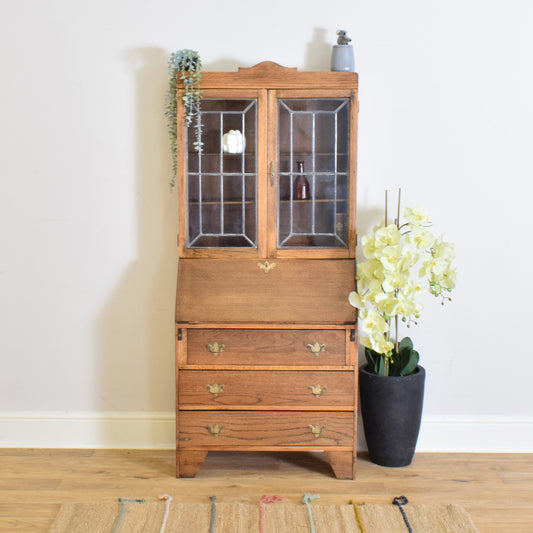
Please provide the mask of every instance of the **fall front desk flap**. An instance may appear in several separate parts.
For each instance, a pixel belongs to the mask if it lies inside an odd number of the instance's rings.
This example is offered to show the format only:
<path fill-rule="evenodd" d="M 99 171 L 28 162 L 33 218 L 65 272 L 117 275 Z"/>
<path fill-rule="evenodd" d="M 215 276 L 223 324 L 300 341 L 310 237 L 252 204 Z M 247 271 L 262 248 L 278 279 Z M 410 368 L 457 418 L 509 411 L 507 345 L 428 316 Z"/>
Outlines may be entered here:
<path fill-rule="evenodd" d="M 280 322 L 330 324 L 352 324 L 355 320 L 355 312 L 348 302 L 348 295 L 355 285 L 355 265 L 353 259 L 340 260 L 276 259 L 267 260 L 247 259 L 180 259 L 178 271 L 176 322 L 258 322 L 275 323 Z"/>

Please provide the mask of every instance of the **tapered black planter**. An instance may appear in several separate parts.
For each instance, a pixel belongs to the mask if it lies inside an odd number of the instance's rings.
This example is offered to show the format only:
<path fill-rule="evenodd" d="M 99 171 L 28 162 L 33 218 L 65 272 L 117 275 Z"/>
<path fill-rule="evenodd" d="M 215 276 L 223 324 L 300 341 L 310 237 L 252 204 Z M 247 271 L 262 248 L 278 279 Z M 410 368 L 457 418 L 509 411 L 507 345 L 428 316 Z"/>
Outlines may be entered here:
<path fill-rule="evenodd" d="M 386 377 L 377 375 L 367 371 L 367 367 L 361 367 L 359 371 L 359 386 L 363 424 L 370 460 L 379 465 L 393 467 L 399 467 L 409 465 L 413 458 L 420 427 L 424 393 L 425 371 L 423 367 L 418 366 L 416 371 L 409 376 L 397 377 Z"/>

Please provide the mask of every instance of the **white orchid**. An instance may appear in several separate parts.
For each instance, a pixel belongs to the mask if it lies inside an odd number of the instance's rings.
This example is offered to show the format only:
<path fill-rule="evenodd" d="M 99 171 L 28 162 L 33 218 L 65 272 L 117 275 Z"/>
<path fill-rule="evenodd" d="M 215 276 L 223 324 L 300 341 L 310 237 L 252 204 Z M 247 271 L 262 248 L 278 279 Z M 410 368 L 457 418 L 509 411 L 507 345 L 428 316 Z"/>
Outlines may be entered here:
<path fill-rule="evenodd" d="M 429 216 L 427 212 L 424 208 L 418 207 L 412 208 L 406 208 L 404 211 L 404 217 L 411 226 L 426 226 L 429 222 Z"/>
<path fill-rule="evenodd" d="M 422 305 L 419 299 L 425 287 L 436 297 L 440 297 L 443 303 L 449 299 L 449 293 L 456 285 L 456 272 L 451 265 L 454 258 L 454 249 L 451 243 L 444 241 L 442 237 L 436 238 L 428 228 L 430 223 L 428 214 L 422 207 L 404 209 L 404 218 L 406 222 L 401 226 L 398 221 L 387 225 L 383 222 L 362 238 L 363 254 L 367 260 L 358 264 L 357 291 L 350 292 L 349 299 L 350 304 L 358 309 L 362 329 L 368 336 L 361 339 L 363 345 L 388 358 L 392 356 L 395 346 L 390 339 L 390 321 L 400 319 L 408 325 L 416 322 L 422 312 Z"/>
<path fill-rule="evenodd" d="M 381 249 L 388 246 L 393 246 L 399 244 L 401 237 L 401 233 L 396 224 L 390 224 L 386 226 L 378 228 L 375 232 L 375 243 L 377 250 Z"/>
<path fill-rule="evenodd" d="M 361 309 L 365 308 L 365 305 L 362 299 L 357 292 L 353 291 L 349 294 L 349 304 L 356 308 Z"/>
<path fill-rule="evenodd" d="M 412 244 L 419 250 L 426 250 L 430 248 L 433 244 L 435 239 L 430 231 L 425 228 L 417 226 L 412 226 L 408 224 L 410 231 L 406 234 L 405 239 L 407 243 Z"/>
<path fill-rule="evenodd" d="M 400 262 L 402 258 L 402 249 L 400 245 L 392 245 L 383 248 L 381 257 L 380 261 L 386 271 L 391 272 L 397 272 L 400 266 Z"/>

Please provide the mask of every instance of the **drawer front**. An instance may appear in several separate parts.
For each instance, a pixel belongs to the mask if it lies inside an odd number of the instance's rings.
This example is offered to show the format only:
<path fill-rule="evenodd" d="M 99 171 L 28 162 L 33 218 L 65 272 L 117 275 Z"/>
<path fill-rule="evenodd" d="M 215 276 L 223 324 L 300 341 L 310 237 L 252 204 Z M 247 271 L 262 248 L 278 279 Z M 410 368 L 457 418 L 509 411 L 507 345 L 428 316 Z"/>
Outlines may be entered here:
<path fill-rule="evenodd" d="M 205 364 L 276 365 L 346 365 L 346 330 L 274 330 L 194 329 L 187 330 L 187 364 Z"/>
<path fill-rule="evenodd" d="M 303 408 L 311 410 L 320 408 L 351 409 L 355 403 L 355 377 L 353 372 L 316 371 L 202 371 L 181 370 L 179 374 L 178 395 L 180 409 L 198 409 L 237 408 L 245 406 L 252 408 L 265 409 L 270 407 Z"/>
<path fill-rule="evenodd" d="M 323 447 L 344 447 L 353 448 L 354 426 L 354 412 L 321 412 L 311 411 L 307 412 L 233 411 L 180 411 L 179 416 L 179 448 L 248 447 L 302 447 L 315 449 Z"/>

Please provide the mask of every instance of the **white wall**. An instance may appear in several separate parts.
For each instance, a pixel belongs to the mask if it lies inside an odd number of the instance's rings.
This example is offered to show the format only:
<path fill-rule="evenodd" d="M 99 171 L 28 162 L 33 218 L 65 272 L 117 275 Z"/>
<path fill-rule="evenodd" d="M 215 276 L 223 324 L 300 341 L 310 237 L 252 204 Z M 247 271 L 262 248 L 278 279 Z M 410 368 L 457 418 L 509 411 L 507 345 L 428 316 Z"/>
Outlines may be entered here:
<path fill-rule="evenodd" d="M 329 53 L 337 28 L 347 29 L 354 41 L 360 84 L 358 207 L 359 233 L 364 233 L 377 220 L 385 188 L 402 187 L 405 204 L 423 204 L 431 213 L 437 230 L 456 243 L 459 278 L 453 301 L 446 309 L 431 300 L 414 336 L 428 373 L 425 416 L 419 449 L 533 451 L 533 412 L 531 393 L 533 351 L 528 328 L 532 291 L 529 279 L 533 257 L 529 209 L 533 192 L 531 163 L 533 8 L 528 0 L 374 1 L 347 0 L 245 1 L 95 0 L 88 2 L 65 0 L 4 0 L 0 20 L 0 180 L 0 446 L 172 446 L 173 388 L 173 324 L 176 259 L 176 191 L 169 191 L 170 161 L 163 111 L 167 79 L 166 62 L 171 51 L 183 48 L 199 49 L 206 70 L 230 70 L 268 60 L 305 70 L 329 70 Z"/>

